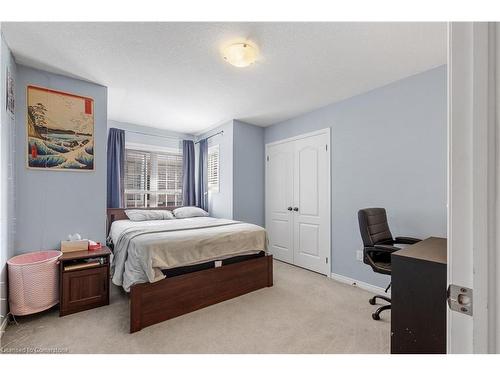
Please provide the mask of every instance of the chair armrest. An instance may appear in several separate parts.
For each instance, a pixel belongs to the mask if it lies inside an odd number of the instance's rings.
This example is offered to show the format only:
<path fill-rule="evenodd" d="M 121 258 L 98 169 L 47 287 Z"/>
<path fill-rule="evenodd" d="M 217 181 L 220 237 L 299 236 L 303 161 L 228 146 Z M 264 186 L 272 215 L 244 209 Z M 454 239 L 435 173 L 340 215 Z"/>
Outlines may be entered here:
<path fill-rule="evenodd" d="M 377 245 L 392 245 L 394 244 L 394 240 L 390 239 L 385 240 L 381 241 L 380 241 L 375 244 Z"/>
<path fill-rule="evenodd" d="M 414 244 L 421 241 L 421 239 L 414 238 L 410 237 L 396 237 L 394 242 L 400 244 Z"/>
<path fill-rule="evenodd" d="M 390 274 L 390 270 L 388 270 L 375 262 L 373 256 L 379 256 L 383 254 L 388 254 L 385 256 L 390 256 L 394 252 L 401 249 L 394 246 L 388 245 L 375 245 L 372 247 L 364 249 L 365 255 L 364 262 L 370 265 L 375 272 L 379 272 L 387 274 Z"/>
<path fill-rule="evenodd" d="M 391 253 L 402 249 L 399 248 L 391 245 L 385 245 L 381 244 L 383 245 L 374 245 L 373 250 L 369 250 L 373 252 L 375 251 L 380 252 L 384 252 Z"/>

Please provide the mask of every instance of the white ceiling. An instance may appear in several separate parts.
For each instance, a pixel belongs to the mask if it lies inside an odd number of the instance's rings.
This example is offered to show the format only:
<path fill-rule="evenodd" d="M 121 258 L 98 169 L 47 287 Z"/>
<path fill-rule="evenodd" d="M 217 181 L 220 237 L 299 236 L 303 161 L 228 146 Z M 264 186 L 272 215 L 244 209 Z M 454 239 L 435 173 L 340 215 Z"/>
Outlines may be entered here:
<path fill-rule="evenodd" d="M 262 126 L 266 126 L 446 63 L 446 25 L 442 23 L 2 23 L 2 31 L 18 63 L 98 83 L 108 87 L 108 115 L 110 119 L 189 133 L 196 133 L 230 119 L 238 119 Z M 247 38 L 257 44 L 261 52 L 260 61 L 248 68 L 235 68 L 221 58 L 220 47 Z"/>

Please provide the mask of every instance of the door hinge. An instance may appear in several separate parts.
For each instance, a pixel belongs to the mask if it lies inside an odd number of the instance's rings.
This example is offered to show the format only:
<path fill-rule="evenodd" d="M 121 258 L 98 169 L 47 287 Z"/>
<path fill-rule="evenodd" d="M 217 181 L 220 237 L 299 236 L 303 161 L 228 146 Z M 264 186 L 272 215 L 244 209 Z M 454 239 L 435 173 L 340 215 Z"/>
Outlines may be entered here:
<path fill-rule="evenodd" d="M 473 290 L 470 288 L 460 286 L 452 284 L 449 284 L 447 292 L 447 300 L 449 308 L 453 311 L 456 311 L 468 315 L 473 316 Z"/>

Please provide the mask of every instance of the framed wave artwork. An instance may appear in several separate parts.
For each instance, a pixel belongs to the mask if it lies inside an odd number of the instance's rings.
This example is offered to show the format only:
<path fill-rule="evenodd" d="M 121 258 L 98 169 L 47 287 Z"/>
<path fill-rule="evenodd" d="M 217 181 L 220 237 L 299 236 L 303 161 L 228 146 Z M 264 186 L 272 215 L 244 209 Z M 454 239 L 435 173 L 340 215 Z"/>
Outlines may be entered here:
<path fill-rule="evenodd" d="M 27 87 L 27 114 L 26 118 L 27 136 L 27 167 L 31 169 L 69 171 L 89 171 L 94 170 L 94 100 L 91 98 L 41 87 L 31 85 Z"/>

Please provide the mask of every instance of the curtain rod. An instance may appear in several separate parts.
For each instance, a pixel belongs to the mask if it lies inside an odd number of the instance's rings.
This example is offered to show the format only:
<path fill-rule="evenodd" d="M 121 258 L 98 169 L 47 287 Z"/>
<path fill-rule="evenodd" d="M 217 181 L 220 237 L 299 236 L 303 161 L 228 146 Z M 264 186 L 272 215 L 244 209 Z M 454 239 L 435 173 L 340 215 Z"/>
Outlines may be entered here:
<path fill-rule="evenodd" d="M 149 136 L 155 137 L 168 138 L 178 140 L 182 140 L 182 138 L 174 136 L 170 136 L 160 135 L 150 134 L 142 132 L 137 131 L 127 130 L 124 129 L 125 131 L 126 132 L 139 134 Z M 207 140 L 218 135 L 222 135 L 224 134 L 224 130 L 222 130 L 212 135 L 205 138 L 203 138 Z M 198 141 L 194 143 L 197 144 L 201 141 Z"/>
<path fill-rule="evenodd" d="M 224 130 L 222 130 L 212 135 L 205 138 L 203 139 L 207 140 L 218 135 L 222 135 L 224 134 Z M 195 142 L 195 144 L 197 144 L 202 140 Z"/>
<path fill-rule="evenodd" d="M 178 140 L 182 140 L 182 138 L 174 136 L 159 135 L 151 134 L 146 133 L 137 131 L 127 130 L 123 129 L 126 131 L 124 132 L 133 133 L 149 136 L 154 137 L 168 138 Z"/>

